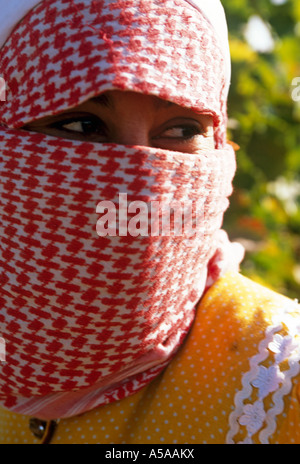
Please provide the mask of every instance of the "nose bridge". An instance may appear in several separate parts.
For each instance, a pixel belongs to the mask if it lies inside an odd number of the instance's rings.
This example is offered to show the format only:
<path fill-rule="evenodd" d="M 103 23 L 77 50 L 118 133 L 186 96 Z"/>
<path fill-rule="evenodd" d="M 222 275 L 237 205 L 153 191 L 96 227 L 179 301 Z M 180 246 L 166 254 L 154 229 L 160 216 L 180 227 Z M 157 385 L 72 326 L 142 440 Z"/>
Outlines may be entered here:
<path fill-rule="evenodd" d="M 117 126 L 115 130 L 115 142 L 119 144 L 126 145 L 136 145 L 149 146 L 150 142 L 149 133 L 150 129 L 145 118 L 141 115 L 130 115 L 123 117 L 119 119 Z"/>
<path fill-rule="evenodd" d="M 142 94 L 138 94 L 134 92 L 126 92 L 114 91 L 113 95 L 114 107 L 114 141 L 119 144 L 126 145 L 135 145 L 150 146 L 151 141 L 150 138 L 151 129 L 155 116 L 153 102 L 153 98 Z"/>

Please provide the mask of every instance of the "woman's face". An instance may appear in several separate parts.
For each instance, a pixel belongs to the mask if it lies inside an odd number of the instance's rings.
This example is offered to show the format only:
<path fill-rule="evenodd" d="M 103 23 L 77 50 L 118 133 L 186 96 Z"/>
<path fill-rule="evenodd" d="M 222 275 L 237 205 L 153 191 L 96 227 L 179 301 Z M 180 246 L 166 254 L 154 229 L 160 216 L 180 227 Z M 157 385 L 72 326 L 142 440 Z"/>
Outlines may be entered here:
<path fill-rule="evenodd" d="M 205 114 L 198 114 L 188 108 L 184 108 L 172 103 L 154 96 L 150 96 L 134 92 L 113 90 L 106 92 L 58 115 L 45 117 L 26 125 L 23 129 L 42 133 L 63 138 L 88 142 L 105 143 L 113 143 L 125 145 L 137 145 L 195 154 L 205 150 L 214 149 L 214 133 L 212 116 Z"/>

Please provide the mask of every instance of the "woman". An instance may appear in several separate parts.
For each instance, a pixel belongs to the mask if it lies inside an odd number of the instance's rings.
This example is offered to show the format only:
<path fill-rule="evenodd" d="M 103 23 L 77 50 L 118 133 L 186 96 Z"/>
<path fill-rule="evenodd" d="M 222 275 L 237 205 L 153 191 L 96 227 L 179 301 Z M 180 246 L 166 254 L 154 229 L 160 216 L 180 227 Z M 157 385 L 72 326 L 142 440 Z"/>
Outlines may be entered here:
<path fill-rule="evenodd" d="M 189 0 L 143 1 L 44 0 L 17 2 L 18 7 L 1 5 L 6 21 L 2 28 L 1 71 L 6 83 L 6 102 L 1 104 L 1 197 L 3 233 L 1 240 L 1 334 L 6 344 L 6 362 L 1 364 L 1 442 L 35 443 L 299 443 L 299 368 L 300 350 L 298 305 L 242 277 L 237 271 L 242 254 L 238 245 L 229 243 L 221 227 L 235 169 L 234 151 L 226 140 L 226 101 L 231 76 L 226 25 L 221 3 Z M 126 197 L 126 207 L 144 204 L 159 209 L 144 234 L 124 232 L 124 220 L 135 219 L 135 232 L 142 228 L 137 217 L 122 217 L 119 209 L 117 233 L 99 234 L 99 202 L 117 203 L 121 192 Z M 163 234 L 157 222 L 163 216 L 159 206 L 173 203 L 194 206 L 183 222 L 194 234 L 176 233 Z M 169 222 L 178 226 L 175 212 Z M 195 205 L 202 211 L 198 222 Z"/>

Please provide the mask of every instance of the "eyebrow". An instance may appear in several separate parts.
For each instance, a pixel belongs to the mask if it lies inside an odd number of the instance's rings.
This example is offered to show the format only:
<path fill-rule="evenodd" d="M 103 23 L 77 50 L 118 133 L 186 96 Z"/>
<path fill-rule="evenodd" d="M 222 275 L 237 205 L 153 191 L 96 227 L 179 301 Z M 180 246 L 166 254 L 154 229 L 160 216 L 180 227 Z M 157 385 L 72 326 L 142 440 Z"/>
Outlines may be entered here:
<path fill-rule="evenodd" d="M 102 106 L 104 106 L 108 108 L 113 108 L 114 104 L 113 100 L 106 95 L 105 94 L 101 94 L 92 98 L 91 97 L 91 101 Z M 172 106 L 177 104 L 170 101 L 161 99 L 161 98 L 155 96 L 154 105 L 156 109 L 165 108 Z"/>
<path fill-rule="evenodd" d="M 99 104 L 106 107 L 113 107 L 113 102 L 105 94 L 101 94 L 97 96 L 92 98 L 91 99 L 92 102 Z"/>
<path fill-rule="evenodd" d="M 162 108 L 167 107 L 168 107 L 176 105 L 176 104 L 170 101 L 161 99 L 158 96 L 156 101 L 155 99 L 155 105 L 157 108 L 164 107 Z"/>

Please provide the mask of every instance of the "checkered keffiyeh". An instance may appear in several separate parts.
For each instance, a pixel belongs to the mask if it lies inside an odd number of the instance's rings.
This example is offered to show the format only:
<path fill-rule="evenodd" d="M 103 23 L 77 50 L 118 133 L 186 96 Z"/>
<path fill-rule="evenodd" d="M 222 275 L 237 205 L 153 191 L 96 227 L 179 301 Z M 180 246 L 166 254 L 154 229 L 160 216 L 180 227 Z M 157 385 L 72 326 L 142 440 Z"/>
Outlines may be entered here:
<path fill-rule="evenodd" d="M 6 81 L 7 101 L 0 104 L 0 189 L 1 221 L 0 258 L 0 335 L 6 340 L 6 362 L 0 364 L 0 400 L 2 405 L 15 411 L 44 418 L 67 417 L 132 394 L 152 379 L 165 367 L 184 339 L 194 318 L 195 308 L 206 286 L 218 277 L 215 261 L 213 274 L 209 272 L 215 255 L 220 255 L 218 235 L 232 189 L 231 184 L 235 169 L 234 151 L 225 143 L 226 117 L 225 84 L 222 69 L 224 62 L 212 28 L 197 10 L 183 0 L 141 0 L 113 1 L 45 0 L 29 13 L 16 28 L 0 53 L 0 68 Z M 108 89 L 130 90 L 158 96 L 195 110 L 212 114 L 215 123 L 216 149 L 198 156 L 149 148 L 70 141 L 19 129 L 29 121 L 70 108 Z M 196 236 L 131 236 L 99 237 L 96 232 L 98 201 L 107 200 L 117 203 L 119 192 L 127 193 L 128 201 L 161 202 L 202 200 L 203 218 Z"/>

